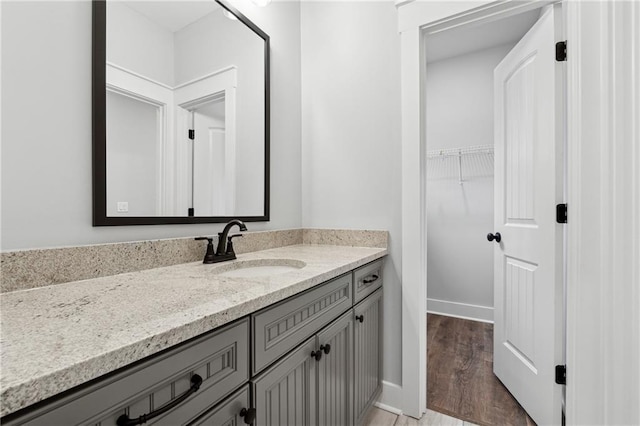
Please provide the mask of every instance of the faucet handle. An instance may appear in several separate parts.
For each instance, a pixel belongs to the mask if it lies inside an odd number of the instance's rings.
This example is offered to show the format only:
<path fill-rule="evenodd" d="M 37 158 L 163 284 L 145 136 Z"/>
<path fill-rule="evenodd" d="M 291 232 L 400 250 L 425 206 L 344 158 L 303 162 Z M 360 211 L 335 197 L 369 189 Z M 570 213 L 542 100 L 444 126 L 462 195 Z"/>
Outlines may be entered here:
<path fill-rule="evenodd" d="M 227 249 L 226 253 L 231 253 L 235 254 L 233 246 L 233 242 L 232 239 L 237 237 L 241 237 L 244 235 L 242 234 L 235 234 L 227 237 Z"/>
<path fill-rule="evenodd" d="M 214 263 L 214 255 L 213 238 L 211 237 L 196 237 L 195 240 L 207 240 L 208 242 L 205 256 L 203 262 L 203 263 L 207 264 Z"/>

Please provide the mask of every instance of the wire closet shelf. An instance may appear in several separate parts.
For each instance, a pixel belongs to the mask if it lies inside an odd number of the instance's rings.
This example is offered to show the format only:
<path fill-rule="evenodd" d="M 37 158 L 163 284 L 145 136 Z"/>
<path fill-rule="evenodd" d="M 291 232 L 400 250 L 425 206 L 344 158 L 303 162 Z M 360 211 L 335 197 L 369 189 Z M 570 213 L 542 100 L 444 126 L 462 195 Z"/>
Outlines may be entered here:
<path fill-rule="evenodd" d="M 493 176 L 494 166 L 494 149 L 493 145 L 478 145 L 465 147 L 434 150 L 427 152 L 427 180 L 440 180 L 457 178 L 459 184 L 463 184 L 464 180 L 474 177 L 488 177 Z"/>

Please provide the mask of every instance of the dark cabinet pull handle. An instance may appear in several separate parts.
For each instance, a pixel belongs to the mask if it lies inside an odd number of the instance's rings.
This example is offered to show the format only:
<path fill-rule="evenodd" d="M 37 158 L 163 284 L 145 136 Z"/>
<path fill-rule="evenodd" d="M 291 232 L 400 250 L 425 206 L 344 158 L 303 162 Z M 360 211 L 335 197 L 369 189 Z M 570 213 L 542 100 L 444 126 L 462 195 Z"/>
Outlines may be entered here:
<path fill-rule="evenodd" d="M 247 409 L 243 407 L 239 414 L 240 416 L 244 418 L 244 423 L 249 425 L 253 423 L 255 419 L 256 415 L 256 410 L 255 408 L 251 408 Z"/>
<path fill-rule="evenodd" d="M 203 381 L 202 377 L 195 373 L 191 378 L 191 387 L 181 395 L 163 406 L 147 414 L 144 414 L 134 419 L 130 419 L 128 415 L 124 414 L 119 417 L 116 422 L 116 426 L 130 426 L 143 424 L 150 420 L 171 410 L 180 404 L 199 389 Z"/>
<path fill-rule="evenodd" d="M 327 345 L 322 345 L 320 346 L 320 350 L 324 352 L 324 354 L 329 354 L 331 349 L 331 348 L 330 344 L 325 344 Z"/>
<path fill-rule="evenodd" d="M 361 323 L 364 321 L 364 317 L 363 315 L 359 315 L 354 318 Z"/>
<path fill-rule="evenodd" d="M 494 240 L 498 243 L 502 242 L 501 241 L 501 234 L 498 232 L 496 232 L 495 235 L 491 233 L 490 232 L 487 236 L 487 240 L 490 241 L 494 241 Z"/>
<path fill-rule="evenodd" d="M 379 276 L 374 274 L 375 275 L 371 275 L 371 278 L 367 278 L 369 277 L 363 279 L 363 283 L 365 284 L 369 284 L 374 282 L 378 280 L 379 278 Z"/>
<path fill-rule="evenodd" d="M 320 349 L 319 351 L 315 351 L 311 352 L 311 357 L 315 359 L 316 361 L 320 361 L 322 357 L 322 352 Z"/>

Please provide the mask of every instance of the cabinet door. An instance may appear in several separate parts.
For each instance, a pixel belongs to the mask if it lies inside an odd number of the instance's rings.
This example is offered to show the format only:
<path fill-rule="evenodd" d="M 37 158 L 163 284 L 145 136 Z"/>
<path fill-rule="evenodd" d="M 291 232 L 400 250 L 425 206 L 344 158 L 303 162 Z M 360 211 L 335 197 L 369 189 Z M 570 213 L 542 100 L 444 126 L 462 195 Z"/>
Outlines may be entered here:
<path fill-rule="evenodd" d="M 314 426 L 316 422 L 316 386 L 317 362 L 310 354 L 316 350 L 315 336 L 304 342 L 301 346 L 258 377 L 253 380 L 254 404 L 257 412 L 255 426 Z"/>
<path fill-rule="evenodd" d="M 188 426 L 236 426 L 248 424 L 246 420 L 252 420 L 246 418 L 247 414 L 243 415 L 243 410 L 250 410 L 250 405 L 249 386 L 247 385 L 226 400 L 222 402 L 212 410 L 196 421 Z"/>
<path fill-rule="evenodd" d="M 318 347 L 322 354 L 321 358 L 318 362 L 318 425 L 346 426 L 352 424 L 353 415 L 352 408 L 353 378 L 353 313 L 349 311 L 335 322 L 318 334 Z"/>
<path fill-rule="evenodd" d="M 354 368 L 355 372 L 354 395 L 354 414 L 355 424 L 361 424 L 366 411 L 376 398 L 381 390 L 381 320 L 380 316 L 382 309 L 382 289 L 381 288 L 354 307 Z"/>

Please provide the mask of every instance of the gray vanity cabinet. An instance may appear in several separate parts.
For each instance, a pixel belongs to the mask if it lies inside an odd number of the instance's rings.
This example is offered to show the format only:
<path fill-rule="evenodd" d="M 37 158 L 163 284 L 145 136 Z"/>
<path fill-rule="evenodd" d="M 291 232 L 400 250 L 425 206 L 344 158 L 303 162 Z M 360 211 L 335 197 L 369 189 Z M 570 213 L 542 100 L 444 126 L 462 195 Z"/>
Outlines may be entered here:
<path fill-rule="evenodd" d="M 381 391 L 381 323 L 382 299 L 382 289 L 379 289 L 360 303 L 354 307 L 354 375 L 354 424 L 360 425 L 369 407 L 378 396 Z"/>
<path fill-rule="evenodd" d="M 310 354 L 316 350 L 316 338 L 312 337 L 291 353 L 253 380 L 253 388 L 254 404 L 257 414 L 254 426 L 316 426 L 316 410 L 317 362 Z"/>
<path fill-rule="evenodd" d="M 304 425 L 335 426 L 361 424 L 369 408 L 381 392 L 381 359 L 382 261 L 376 261 L 316 288 L 258 312 L 252 316 L 252 330 L 254 342 L 254 368 L 273 360 L 276 352 L 281 352 L 283 348 L 271 349 L 277 342 L 284 343 L 286 347 L 306 339 L 304 343 L 253 379 L 253 397 L 257 415 L 255 426 Z M 352 293 L 360 293 L 360 303 L 352 306 Z"/>
<path fill-rule="evenodd" d="M 353 414 L 352 407 L 353 381 L 353 317 L 351 310 L 339 319 L 317 335 L 317 347 L 323 356 L 317 361 L 318 369 L 318 425 L 345 426 L 352 424 Z"/>
<path fill-rule="evenodd" d="M 381 341 L 382 261 L 378 260 L 267 307 L 241 319 L 94 381 L 11 418 L 3 418 L 3 425 L 51 426 L 56 425 L 116 426 L 142 423 L 152 425 L 226 426 L 250 424 L 256 426 L 344 426 L 361 423 L 367 411 L 381 390 Z"/>
<path fill-rule="evenodd" d="M 201 416 L 226 396 L 249 380 L 249 321 L 244 319 L 136 364 L 82 389 L 67 395 L 57 401 L 31 411 L 26 415 L 2 424 L 7 425 L 26 425 L 35 426 L 70 425 L 115 426 L 121 416 L 126 415 L 132 420 L 142 415 L 151 413 L 173 402 L 175 406 L 162 414 L 149 419 L 145 424 L 162 425 L 186 425 Z M 202 380 L 199 389 L 177 402 L 179 397 L 187 392 L 196 380 L 196 375 Z"/>

